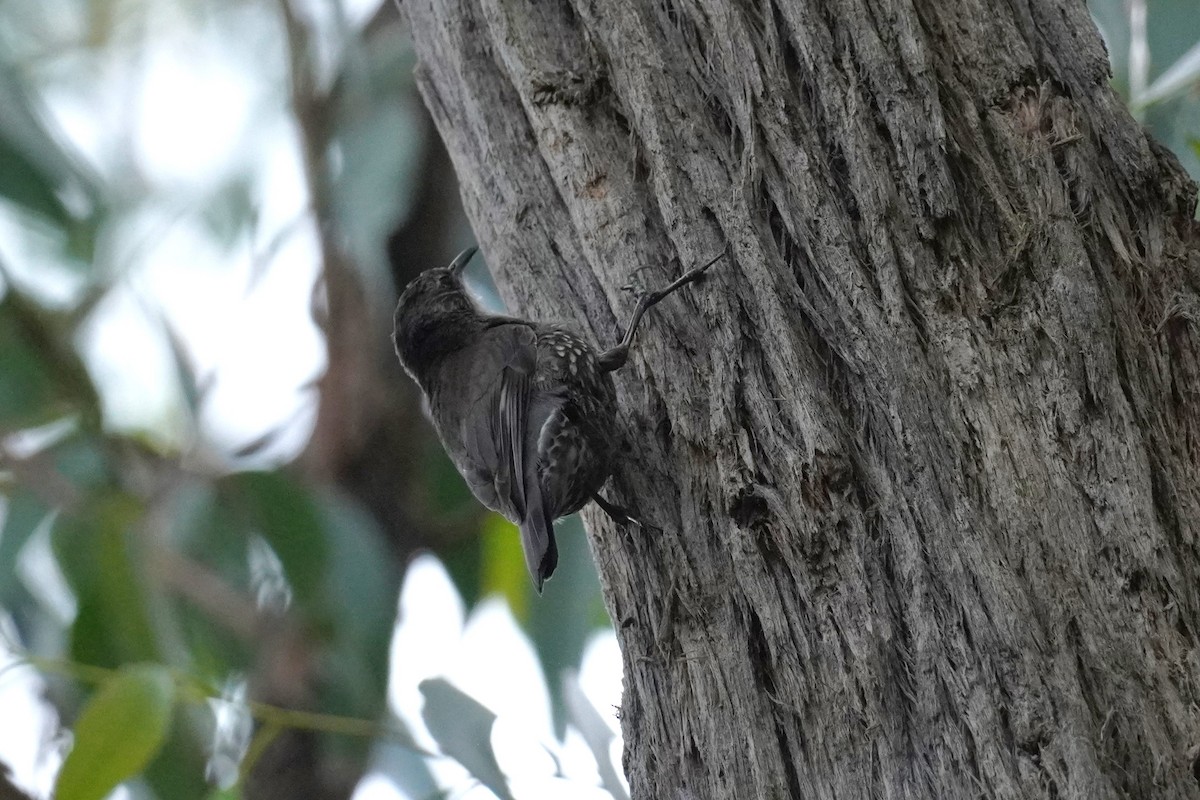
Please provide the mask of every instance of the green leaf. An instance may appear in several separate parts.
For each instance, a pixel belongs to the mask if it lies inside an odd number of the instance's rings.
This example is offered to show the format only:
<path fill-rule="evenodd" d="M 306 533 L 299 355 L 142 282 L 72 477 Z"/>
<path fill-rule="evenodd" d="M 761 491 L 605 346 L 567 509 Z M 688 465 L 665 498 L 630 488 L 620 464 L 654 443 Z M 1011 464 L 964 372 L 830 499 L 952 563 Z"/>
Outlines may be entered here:
<path fill-rule="evenodd" d="M 219 491 L 219 487 L 200 480 L 186 482 L 175 492 L 172 513 L 175 524 L 171 526 L 172 544 L 188 557 L 208 565 L 214 569 L 233 585 L 244 586 L 248 584 L 249 578 L 246 560 L 246 543 L 249 532 L 246 528 L 246 521 Z"/>
<path fill-rule="evenodd" d="M 506 779 L 499 767 L 489 737 L 497 715 L 444 679 L 436 678 L 422 681 L 419 688 L 425 699 L 422 716 L 430 732 L 443 752 L 457 761 L 485 786 L 490 789 L 502 800 L 511 800 L 512 796 L 508 788 Z"/>
<path fill-rule="evenodd" d="M 0 131 L 0 195 L 65 227 L 71 222 L 70 215 L 57 196 L 52 180 L 45 174 L 12 142 Z"/>
<path fill-rule="evenodd" d="M 62 515 L 56 520 L 51 539 L 56 558 L 78 600 L 79 609 L 71 630 L 71 656 L 82 663 L 114 667 L 132 661 L 157 660 L 159 656 L 157 636 L 151 618 L 152 602 L 146 586 L 133 529 L 141 521 L 142 505 L 134 498 L 116 492 L 101 496 L 71 515 Z"/>
<path fill-rule="evenodd" d="M 142 773 L 142 777 L 153 791 L 154 795 L 163 800 L 204 800 L 209 791 L 209 787 L 205 779 L 208 739 L 203 731 L 208 731 L 211 717 L 206 707 L 188 703 L 178 705 L 161 747 Z"/>
<path fill-rule="evenodd" d="M 13 607 L 24 594 L 24 590 L 16 574 L 17 557 L 24 545 L 51 512 L 49 508 L 32 492 L 19 489 L 6 498 L 2 527 L 0 527 L 0 606 Z"/>
<path fill-rule="evenodd" d="M 120 783 L 141 773 L 160 749 L 170 724 L 174 700 L 174 684 L 167 670 L 151 663 L 126 666 L 93 696 L 80 714 L 74 729 L 74 746 L 65 760 L 56 782 L 55 800 L 101 800 Z"/>
<path fill-rule="evenodd" d="M 289 583 L 307 612 L 320 608 L 320 596 L 329 550 L 329 544 L 314 500 L 304 488 L 277 472 L 244 472 L 226 479 L 226 486 L 235 491 L 249 515 L 251 523 L 269 544 L 280 560 Z"/>
<path fill-rule="evenodd" d="M 25 296 L 14 285 L 8 285 L 0 305 L 0 431 L 4 432 L 47 423 L 73 412 L 81 412 L 83 427 L 95 427 L 99 417 L 99 400 L 88 373 L 70 340 L 71 332 L 63 318 L 47 310 Z"/>
<path fill-rule="evenodd" d="M 54 398 L 54 389 L 49 367 L 26 336 L 13 313 L 11 296 L 0 302 L 0 430 L 8 431 L 34 424 L 47 416 L 47 410 Z"/>
<path fill-rule="evenodd" d="M 0 194 L 30 210 L 65 227 L 69 226 L 74 217 L 61 201 L 61 193 L 66 189 L 72 190 L 93 209 L 99 195 L 96 178 L 83 165 L 77 156 L 64 146 L 53 130 L 46 125 L 40 105 L 26 89 L 19 73 L 9 63 L 0 63 L 0 107 L 6 111 L 0 117 Z"/>
<path fill-rule="evenodd" d="M 377 717 L 385 713 L 389 650 L 395 619 L 400 580 L 399 570 L 382 533 L 372 518 L 358 505 L 332 492 L 318 494 L 320 519 L 329 545 L 320 613 L 329 619 L 327 649 L 323 661 L 325 679 L 322 683 L 321 709 L 329 713 L 357 717 Z M 331 737 L 325 745 L 329 750 L 353 764 L 366 758 L 369 741 L 348 737 Z"/>
<path fill-rule="evenodd" d="M 378 709 L 386 691 L 388 652 L 396 616 L 396 604 L 401 578 L 399 571 L 385 538 L 372 517 L 360 506 L 331 493 L 323 492 L 318 509 L 330 548 L 327 561 L 324 593 L 334 614 L 336 649 L 353 649 L 361 657 L 369 657 L 372 661 L 369 676 L 360 676 L 358 691 L 366 689 L 361 679 L 368 679 L 371 684 L 367 703 L 353 708 L 354 714 L 363 714 Z"/>

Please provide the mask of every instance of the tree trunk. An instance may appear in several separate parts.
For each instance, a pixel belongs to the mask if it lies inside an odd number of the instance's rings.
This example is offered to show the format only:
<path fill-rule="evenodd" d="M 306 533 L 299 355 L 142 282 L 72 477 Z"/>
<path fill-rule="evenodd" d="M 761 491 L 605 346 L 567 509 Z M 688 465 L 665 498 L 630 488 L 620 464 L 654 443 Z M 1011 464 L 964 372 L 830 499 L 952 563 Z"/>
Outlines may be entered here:
<path fill-rule="evenodd" d="M 1106 52 L 1079 0 L 813 0 L 569 0 L 404 0 L 419 52 L 421 88 L 454 161 L 470 218 L 514 312 L 571 321 L 601 346 L 613 343 L 633 304 L 620 288 L 634 269 L 651 286 L 731 245 L 731 260 L 650 313 L 618 386 L 636 456 L 620 467 L 614 495 L 662 530 L 619 530 L 591 512 L 588 527 L 625 658 L 625 764 L 635 798 L 1200 798 L 1200 653 L 1197 649 L 1200 417 L 1197 340 L 1200 234 L 1194 221 L 1195 189 L 1172 157 L 1147 137 L 1109 88 Z"/>

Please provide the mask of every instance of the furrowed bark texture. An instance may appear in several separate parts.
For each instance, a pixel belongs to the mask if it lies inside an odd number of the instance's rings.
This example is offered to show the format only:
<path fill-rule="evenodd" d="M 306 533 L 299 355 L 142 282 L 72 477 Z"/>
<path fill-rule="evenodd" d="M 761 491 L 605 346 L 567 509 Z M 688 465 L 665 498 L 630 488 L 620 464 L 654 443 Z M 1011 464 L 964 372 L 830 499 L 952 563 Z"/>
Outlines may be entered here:
<path fill-rule="evenodd" d="M 601 345 L 614 343 L 634 301 L 621 287 L 634 269 L 651 286 L 731 245 L 731 260 L 648 314 L 632 364 L 617 375 L 633 448 L 612 493 L 662 530 L 619 530 L 589 512 L 589 529 L 624 652 L 626 767 L 635 798 L 1200 798 L 1200 657 L 1197 650 L 1200 416 L 1196 329 L 1200 275 L 1194 189 L 1172 157 L 1147 138 L 1109 89 L 1106 54 L 1083 3 L 1075 0 L 659 0 L 404 0 L 420 57 L 420 86 L 454 161 L 474 229 L 515 313 L 570 321 Z"/>

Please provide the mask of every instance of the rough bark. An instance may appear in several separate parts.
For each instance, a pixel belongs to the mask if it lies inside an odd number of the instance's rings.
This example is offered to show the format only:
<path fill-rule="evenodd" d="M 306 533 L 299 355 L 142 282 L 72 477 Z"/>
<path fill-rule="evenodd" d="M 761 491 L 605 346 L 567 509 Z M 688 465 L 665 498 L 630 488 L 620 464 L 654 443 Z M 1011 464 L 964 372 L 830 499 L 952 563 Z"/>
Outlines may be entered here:
<path fill-rule="evenodd" d="M 1145 136 L 1108 87 L 1107 57 L 1083 3 L 1072 0 L 762 0 L 569 0 L 404 0 L 420 55 L 419 83 L 455 164 L 469 216 L 514 312 L 570 320 L 599 343 L 612 343 L 632 303 L 619 288 L 638 267 L 652 284 L 731 245 L 733 257 L 703 284 L 663 303 L 647 318 L 632 365 L 617 378 L 637 457 L 620 467 L 616 494 L 662 531 L 618 530 L 593 513 L 588 526 L 624 654 L 626 766 L 635 798 L 1149 798 L 1200 798 L 1200 655 L 1197 651 L 1200 407 L 1196 333 L 1200 260 L 1194 189 L 1173 158 Z"/>

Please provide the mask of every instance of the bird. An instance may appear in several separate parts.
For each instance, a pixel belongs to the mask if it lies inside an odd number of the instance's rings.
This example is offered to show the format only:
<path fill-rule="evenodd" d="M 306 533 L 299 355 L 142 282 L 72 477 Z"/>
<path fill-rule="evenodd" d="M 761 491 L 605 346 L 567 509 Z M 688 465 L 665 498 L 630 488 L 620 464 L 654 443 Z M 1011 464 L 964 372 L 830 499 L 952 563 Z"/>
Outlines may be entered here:
<path fill-rule="evenodd" d="M 619 449 L 616 393 L 611 373 L 626 364 L 636 331 L 644 312 L 681 287 L 699 279 L 728 249 L 700 267 L 688 271 L 665 288 L 641 295 L 620 343 L 600 353 L 575 332 L 563 326 L 484 312 L 470 298 L 461 273 L 478 248 L 469 246 L 446 267 L 427 268 L 405 287 L 396 306 L 392 340 L 400 363 L 426 396 L 429 413 L 447 454 L 477 499 L 519 528 L 526 564 L 538 594 L 555 569 L 558 557 L 553 522 L 593 501 L 617 523 L 638 522 L 630 513 L 599 495 Z"/>

